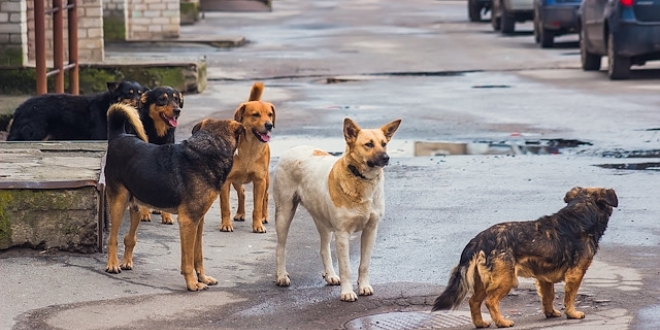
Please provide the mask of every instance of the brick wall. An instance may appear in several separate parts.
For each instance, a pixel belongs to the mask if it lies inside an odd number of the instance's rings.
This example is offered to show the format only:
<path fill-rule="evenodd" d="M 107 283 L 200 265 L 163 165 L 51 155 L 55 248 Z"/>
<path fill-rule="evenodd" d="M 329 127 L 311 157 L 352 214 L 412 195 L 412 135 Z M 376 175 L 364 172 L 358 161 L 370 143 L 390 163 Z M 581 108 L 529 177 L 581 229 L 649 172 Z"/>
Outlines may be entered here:
<path fill-rule="evenodd" d="M 103 32 L 103 19 L 102 0 L 78 0 L 78 45 L 79 59 L 80 63 L 97 63 L 104 61 Z M 28 38 L 27 57 L 30 64 L 34 65 L 35 57 L 34 22 L 34 14 L 33 10 L 34 0 L 27 0 L 27 20 Z M 53 43 L 52 22 L 52 15 L 46 15 L 45 25 L 46 27 L 46 38 L 47 58 L 51 64 Z M 65 10 L 64 15 L 64 36 L 65 62 L 68 61 L 68 41 L 67 14 Z M 46 4 L 48 7 L 51 2 L 47 0 Z"/>
<path fill-rule="evenodd" d="M 180 20 L 180 0 L 126 0 L 127 16 L 127 40 L 157 40 L 161 39 L 175 38 L 179 36 Z"/>
<path fill-rule="evenodd" d="M 27 30 L 26 7 L 25 1 L 19 0 L 0 0 L 0 66 L 21 66 L 27 62 Z"/>

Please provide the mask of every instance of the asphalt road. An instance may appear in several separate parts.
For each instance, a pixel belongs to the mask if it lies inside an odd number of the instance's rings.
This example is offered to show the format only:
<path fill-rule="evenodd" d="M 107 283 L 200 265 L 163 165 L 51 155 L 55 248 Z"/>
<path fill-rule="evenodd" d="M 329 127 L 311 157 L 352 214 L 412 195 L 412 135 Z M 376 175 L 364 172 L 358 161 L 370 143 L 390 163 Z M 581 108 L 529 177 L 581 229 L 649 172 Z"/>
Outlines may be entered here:
<path fill-rule="evenodd" d="M 587 312 L 585 320 L 544 319 L 533 283 L 527 280 L 501 304 L 503 311 L 521 329 L 651 329 L 660 327 L 660 284 L 658 267 L 660 206 L 657 164 L 644 171 L 606 168 L 638 163 L 660 163 L 660 158 L 616 158 L 611 156 L 645 153 L 657 156 L 660 148 L 660 66 L 654 64 L 633 72 L 631 80 L 610 82 L 604 72 L 581 72 L 576 36 L 560 37 L 555 49 L 543 50 L 534 44 L 529 22 L 518 26 L 519 32 L 507 37 L 491 32 L 489 24 L 468 23 L 465 1 L 380 0 L 328 1 L 278 0 L 272 13 L 207 13 L 205 21 L 182 29 L 182 35 L 244 35 L 250 42 L 245 46 L 225 51 L 197 45 L 159 46 L 130 50 L 131 56 L 165 56 L 169 54 L 203 54 L 208 58 L 210 83 L 205 93 L 187 96 L 177 135 L 184 140 L 196 122 L 205 117 L 230 118 L 238 104 L 247 99 L 251 84 L 258 79 L 265 82 L 264 98 L 277 106 L 277 120 L 271 143 L 272 168 L 289 145 L 314 144 L 334 152 L 342 152 L 341 124 L 344 117 L 351 117 L 364 127 L 378 127 L 396 118 L 404 119 L 389 148 L 393 163 L 386 168 L 386 214 L 380 227 L 371 265 L 371 281 L 376 294 L 353 303 L 339 302 L 339 287 L 325 287 L 318 249 L 318 235 L 306 211 L 298 211 L 289 237 L 288 266 L 293 284 L 288 288 L 275 287 L 274 224 L 267 224 L 267 234 L 251 234 L 249 222 L 235 224 L 235 233 L 219 233 L 219 209 L 217 204 L 207 214 L 204 241 L 206 269 L 221 283 L 202 293 L 187 293 L 179 268 L 178 228 L 153 222 L 140 225 L 134 270 L 115 275 L 104 273 L 106 255 L 49 254 L 19 250 L 0 254 L 0 329 L 98 329 L 131 328 L 156 329 L 202 328 L 207 329 L 472 329 L 466 304 L 454 312 L 429 314 L 431 302 L 441 291 L 465 244 L 478 232 L 497 222 L 534 219 L 560 209 L 565 192 L 575 185 L 614 187 L 620 201 L 601 244 L 601 249 L 580 290 L 578 309 Z M 475 155 L 414 157 L 415 142 L 479 142 L 523 145 L 543 139 L 563 139 L 587 142 L 576 148 L 561 148 L 545 155 Z M 359 234 L 351 238 L 351 260 L 356 278 L 359 250 Z M 128 49 L 107 49 L 107 57 L 125 56 Z M 561 307 L 563 288 L 558 283 L 556 306 Z"/>

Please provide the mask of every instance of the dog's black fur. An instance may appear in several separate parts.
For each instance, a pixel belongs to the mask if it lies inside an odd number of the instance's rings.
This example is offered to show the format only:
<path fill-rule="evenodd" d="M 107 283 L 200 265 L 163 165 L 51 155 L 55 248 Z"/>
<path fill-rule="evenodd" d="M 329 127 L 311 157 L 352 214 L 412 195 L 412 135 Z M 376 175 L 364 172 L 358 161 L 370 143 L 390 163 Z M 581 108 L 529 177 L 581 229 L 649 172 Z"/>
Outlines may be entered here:
<path fill-rule="evenodd" d="M 160 144 L 158 145 L 175 143 L 175 134 L 177 121 L 184 103 L 182 94 L 173 88 L 168 86 L 158 87 L 152 90 L 145 90 L 142 94 L 139 100 L 138 107 L 140 118 L 144 126 L 149 143 Z M 166 118 L 175 119 L 170 122 Z M 167 118 L 160 117 L 161 113 Z"/>
<path fill-rule="evenodd" d="M 9 141 L 73 140 L 107 140 L 107 111 L 111 104 L 121 102 L 136 105 L 139 95 L 138 90 L 143 87 L 134 81 L 107 82 L 108 91 L 99 94 L 88 95 L 48 94 L 32 97 L 19 106 L 14 112 L 13 119 L 7 139 Z"/>

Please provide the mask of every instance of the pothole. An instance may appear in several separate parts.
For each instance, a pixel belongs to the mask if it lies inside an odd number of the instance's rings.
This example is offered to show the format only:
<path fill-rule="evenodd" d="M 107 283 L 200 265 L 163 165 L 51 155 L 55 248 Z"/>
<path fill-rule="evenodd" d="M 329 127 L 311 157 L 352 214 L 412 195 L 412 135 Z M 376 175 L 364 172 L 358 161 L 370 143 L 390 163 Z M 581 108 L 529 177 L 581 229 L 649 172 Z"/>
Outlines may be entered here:
<path fill-rule="evenodd" d="M 511 86 L 509 85 L 475 85 L 471 87 L 475 89 L 486 89 L 503 88 L 511 88 Z"/>
<path fill-rule="evenodd" d="M 446 312 L 392 312 L 367 316 L 354 319 L 345 323 L 344 328 L 348 330 L 425 330 L 447 328 L 472 324 L 471 318 L 469 312 L 458 311 Z"/>
<path fill-rule="evenodd" d="M 414 156 L 437 156 L 460 155 L 543 155 L 562 154 L 564 149 L 575 148 L 584 145 L 593 145 L 589 142 L 570 139 L 540 139 L 536 140 L 517 140 L 495 141 L 455 142 L 434 142 L 416 141 L 414 145 Z"/>
<path fill-rule="evenodd" d="M 660 149 L 638 150 L 630 150 L 616 149 L 614 150 L 601 152 L 603 157 L 614 158 L 660 158 Z"/>
<path fill-rule="evenodd" d="M 656 171 L 660 171 L 660 163 L 655 163 L 651 162 L 649 163 L 632 163 L 610 164 L 606 164 L 594 165 L 599 167 L 608 169 L 627 170 L 639 170 Z"/>

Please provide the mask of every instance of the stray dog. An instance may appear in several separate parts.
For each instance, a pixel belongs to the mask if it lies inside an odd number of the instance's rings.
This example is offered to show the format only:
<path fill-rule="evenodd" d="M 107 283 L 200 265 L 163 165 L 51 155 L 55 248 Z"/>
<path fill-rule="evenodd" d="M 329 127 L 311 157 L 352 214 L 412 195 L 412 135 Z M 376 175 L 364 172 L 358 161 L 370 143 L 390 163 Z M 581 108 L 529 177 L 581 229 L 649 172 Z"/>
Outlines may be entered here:
<path fill-rule="evenodd" d="M 45 94 L 33 97 L 21 104 L 15 111 L 7 139 L 9 141 L 75 140 L 107 140 L 107 112 L 110 105 L 117 102 L 135 105 L 139 97 L 138 90 L 143 86 L 131 81 L 107 83 L 107 92 L 94 95 Z"/>
<path fill-rule="evenodd" d="M 168 86 L 158 87 L 152 90 L 144 90 L 140 97 L 138 106 L 140 118 L 149 142 L 157 145 L 170 144 L 175 143 L 175 131 L 184 101 L 183 96 L 180 92 Z M 151 222 L 151 209 L 144 207 L 140 207 L 140 215 L 141 221 Z M 156 211 L 161 213 L 161 222 L 164 224 L 173 224 L 171 213 Z"/>
<path fill-rule="evenodd" d="M 320 252 L 324 266 L 323 276 L 329 285 L 341 285 L 341 301 L 357 301 L 357 296 L 352 286 L 349 253 L 349 237 L 353 232 L 361 231 L 361 255 L 358 280 L 358 291 L 360 295 L 373 295 L 373 289 L 369 283 L 369 264 L 379 221 L 384 213 L 384 166 L 388 165 L 390 159 L 386 150 L 387 145 L 398 128 L 401 120 L 396 120 L 377 129 L 361 129 L 352 119 L 346 118 L 344 122 L 343 131 L 347 146 L 343 156 L 340 159 L 314 147 L 302 146 L 292 148 L 289 153 L 281 158 L 275 172 L 273 193 L 276 209 L 275 218 L 278 244 L 276 250 L 277 278 L 275 283 L 279 286 L 290 286 L 290 279 L 286 270 L 285 249 L 289 229 L 298 204 L 302 204 L 312 217 L 320 234 L 321 247 Z M 339 277 L 335 273 L 330 252 L 330 242 L 334 231 L 335 235 Z"/>
<path fill-rule="evenodd" d="M 236 190 L 238 197 L 238 208 L 233 221 L 245 221 L 245 191 L 243 184 L 253 183 L 253 191 L 254 205 L 252 227 L 254 233 L 266 233 L 266 229 L 263 224 L 268 223 L 268 190 L 270 181 L 269 174 L 270 151 L 268 143 L 270 139 L 270 133 L 275 124 L 275 107 L 270 103 L 261 101 L 263 90 L 263 83 L 255 83 L 252 87 L 248 102 L 242 103 L 236 110 L 234 114 L 234 120 L 241 122 L 246 129 L 244 138 L 240 140 L 237 153 L 234 157 L 234 164 L 227 180 L 222 188 L 220 196 L 221 216 L 220 232 L 233 232 L 229 199 L 231 185 Z"/>
<path fill-rule="evenodd" d="M 554 293 L 554 283 L 566 281 L 564 303 L 566 316 L 570 319 L 580 319 L 585 317 L 584 313 L 575 309 L 574 301 L 583 278 L 597 251 L 599 242 L 605 231 L 614 207 L 618 207 L 618 197 L 613 189 L 575 187 L 566 193 L 564 200 L 568 205 L 552 215 L 542 217 L 535 221 L 511 222 L 497 224 L 480 233 L 468 243 L 461 255 L 460 263 L 453 269 L 447 288 L 434 302 L 433 311 L 457 308 L 470 290 L 474 290 L 469 303 L 473 323 L 478 328 L 488 327 L 490 323 L 483 320 L 481 314 L 481 305 L 484 300 L 492 319 L 498 327 L 510 327 L 514 325 L 513 321 L 502 318 L 499 307 L 500 301 L 508 294 L 510 290 L 518 285 L 517 276 L 532 277 L 536 279 L 537 290 L 542 302 L 542 309 L 547 318 L 558 317 L 562 314 L 553 307 Z"/>
<path fill-rule="evenodd" d="M 108 257 L 106 272 L 113 273 L 133 269 L 133 254 L 140 217 L 135 203 L 177 214 L 181 241 L 181 271 L 185 279 L 188 291 L 206 290 L 207 285 L 217 284 L 217 280 L 205 274 L 203 265 L 202 238 L 204 216 L 218 196 L 219 190 L 230 172 L 239 138 L 244 132 L 243 126 L 237 121 L 205 119 L 195 126 L 189 139 L 178 144 L 158 145 L 148 143 L 137 111 L 128 105 L 116 104 L 111 106 L 108 115 L 109 138 L 105 166 L 106 195 L 111 226 L 108 242 Z M 130 230 L 124 238 L 125 251 L 120 264 L 117 255 L 118 232 L 122 222 L 124 212 L 130 203 Z M 130 126 L 137 136 L 124 133 L 126 124 Z"/>

